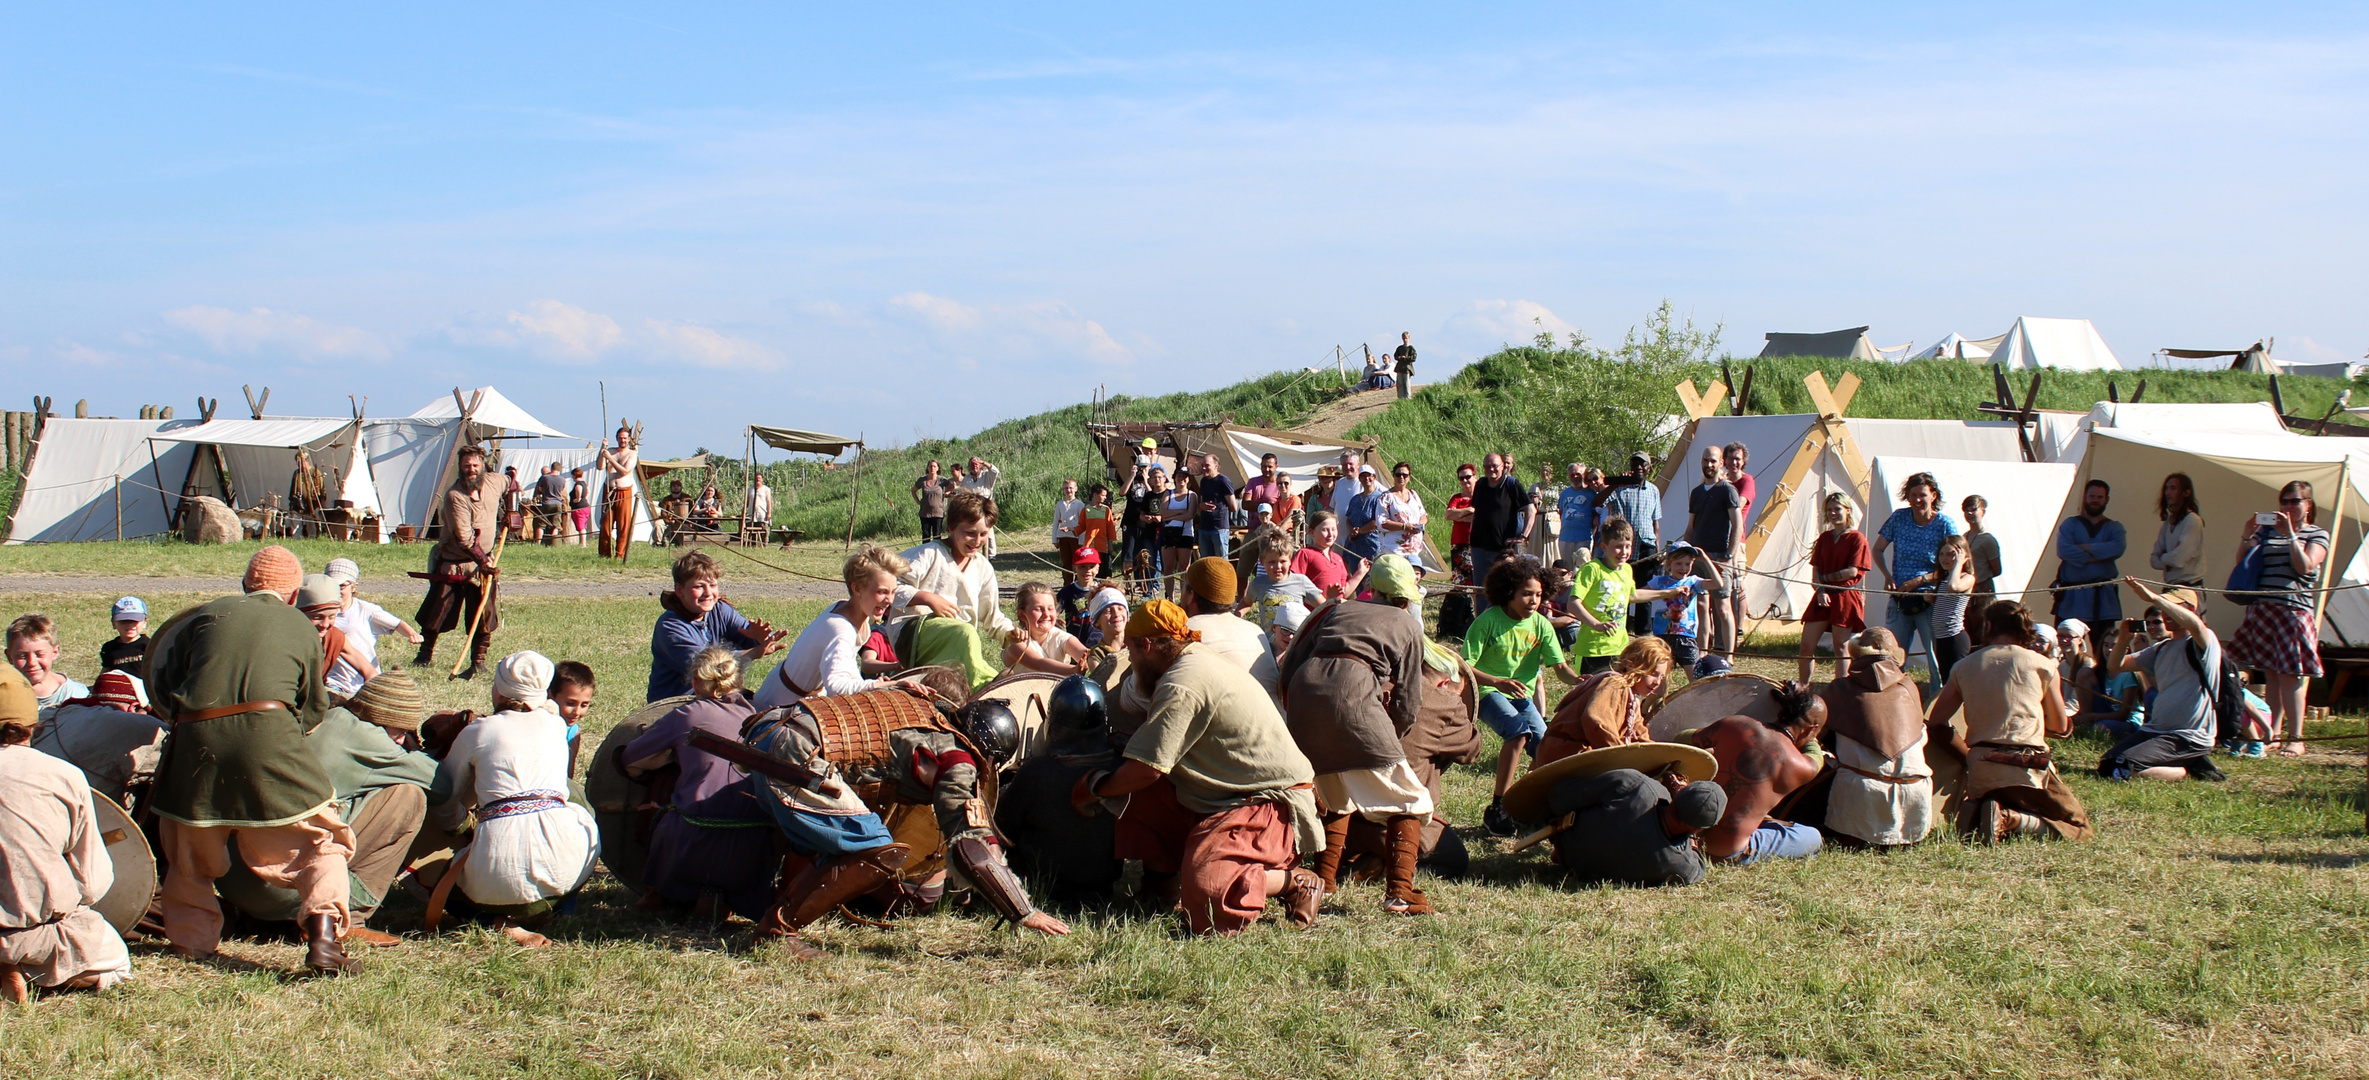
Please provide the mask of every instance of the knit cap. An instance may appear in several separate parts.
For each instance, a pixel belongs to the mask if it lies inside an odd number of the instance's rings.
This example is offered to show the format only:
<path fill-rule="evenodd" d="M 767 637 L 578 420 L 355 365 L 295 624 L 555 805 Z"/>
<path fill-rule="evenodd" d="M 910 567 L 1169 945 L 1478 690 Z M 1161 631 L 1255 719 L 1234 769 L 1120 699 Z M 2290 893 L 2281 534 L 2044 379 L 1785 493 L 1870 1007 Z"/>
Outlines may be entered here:
<path fill-rule="evenodd" d="M 358 693 L 347 703 L 346 708 L 364 721 L 396 731 L 415 731 L 419 729 L 425 712 L 424 696 L 417 683 L 402 669 L 390 669 L 367 681 Z"/>
<path fill-rule="evenodd" d="M 243 591 L 249 594 L 264 592 L 285 598 L 300 587 L 304 574 L 300 561 L 293 552 L 281 545 L 271 545 L 259 550 L 251 559 L 242 581 Z"/>

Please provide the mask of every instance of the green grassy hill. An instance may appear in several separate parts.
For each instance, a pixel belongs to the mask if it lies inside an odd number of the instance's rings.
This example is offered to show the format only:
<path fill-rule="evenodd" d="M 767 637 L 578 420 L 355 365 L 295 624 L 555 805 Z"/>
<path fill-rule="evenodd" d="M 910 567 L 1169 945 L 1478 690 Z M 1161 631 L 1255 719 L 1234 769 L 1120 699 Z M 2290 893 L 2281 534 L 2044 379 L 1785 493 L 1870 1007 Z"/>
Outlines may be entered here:
<path fill-rule="evenodd" d="M 1512 449 L 1529 472 L 1540 461 L 1618 462 L 1637 446 L 1666 451 L 1650 432 L 1681 405 L 1671 387 L 1689 377 L 1701 388 L 1722 375 L 1702 346 L 1639 344 L 1634 336 L 1622 349 L 1513 347 L 1498 351 L 1353 429 L 1351 435 L 1375 437 L 1391 459 L 1413 462 L 1426 500 L 1440 505 L 1450 492 L 1453 465 L 1494 449 Z M 1003 519 L 1010 528 L 1035 528 L 1048 522 L 1061 479 L 1099 477 L 1101 464 L 1084 429 L 1093 408 L 1082 404 L 994 425 L 968 438 L 924 441 L 907 448 L 871 450 L 864 457 L 858 536 L 910 536 L 917 530 L 908 490 L 929 458 L 952 463 L 976 454 L 1003 467 Z M 1891 364 L 1791 358 L 1728 361 L 1740 379 L 1747 364 L 1756 365 L 1751 408 L 1756 414 L 1811 411 L 1803 376 L 1821 370 L 1831 383 L 1850 370 L 1864 381 L 1848 411 L 1866 417 L 1982 419 L 1974 405 L 1993 396 L 1990 369 L 1980 364 L 1944 360 Z M 1208 392 L 1114 399 L 1107 417 L 1116 420 L 1208 420 L 1231 413 L 1240 424 L 1293 427 L 1342 392 L 1332 374 L 1277 373 Z M 2044 377 L 2038 407 L 2084 411 L 2107 396 L 2110 381 L 2127 401 L 2144 377 L 2148 402 L 2269 401 L 2267 377 L 2240 373 L 2200 371 L 2051 372 Z M 844 535 L 852 469 L 779 462 L 767 468 L 780 522 L 819 537 Z M 2281 378 L 2281 393 L 2290 412 L 2317 416 L 2347 384 L 2331 379 Z M 728 492 L 738 488 L 739 464 L 722 465 L 719 481 Z M 2012 378 L 2019 394 L 2028 375 Z"/>

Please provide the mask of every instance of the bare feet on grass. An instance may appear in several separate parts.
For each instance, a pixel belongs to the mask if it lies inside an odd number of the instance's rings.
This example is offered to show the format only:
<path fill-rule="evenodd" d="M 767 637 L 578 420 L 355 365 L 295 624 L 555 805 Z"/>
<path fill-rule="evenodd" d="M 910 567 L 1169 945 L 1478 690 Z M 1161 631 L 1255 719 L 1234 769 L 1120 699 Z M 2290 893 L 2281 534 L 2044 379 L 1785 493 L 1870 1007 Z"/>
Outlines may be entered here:
<path fill-rule="evenodd" d="M 504 933 L 512 940 L 523 948 L 534 949 L 547 947 L 550 943 L 548 938 L 518 925 L 506 922 L 503 926 Z"/>

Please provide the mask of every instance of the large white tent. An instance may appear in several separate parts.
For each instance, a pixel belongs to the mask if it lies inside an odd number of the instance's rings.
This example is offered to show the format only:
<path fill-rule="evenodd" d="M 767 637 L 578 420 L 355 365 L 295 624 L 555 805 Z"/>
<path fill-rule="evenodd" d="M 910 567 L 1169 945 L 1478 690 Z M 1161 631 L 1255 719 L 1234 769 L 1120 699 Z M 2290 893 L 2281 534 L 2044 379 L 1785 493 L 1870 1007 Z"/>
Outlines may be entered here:
<path fill-rule="evenodd" d="M 1914 354 L 1910 359 L 1929 359 L 1940 358 L 1973 360 L 1988 359 L 1996 348 L 2005 340 L 2007 335 L 2003 334 L 1980 340 L 1968 339 L 1953 331 L 1929 347 Z"/>
<path fill-rule="evenodd" d="M 194 446 L 158 443 L 159 454 L 152 458 L 150 439 L 161 430 L 196 427 L 197 420 L 91 419 L 51 416 L 47 420 L 23 484 L 20 501 L 9 522 L 6 543 L 51 543 L 147 537 L 170 531 L 170 502 L 177 501 L 179 486 L 195 454 Z"/>
<path fill-rule="evenodd" d="M 2108 515 L 2125 522 L 2131 550 L 2118 565 L 2123 572 L 2152 578 L 2145 556 L 2159 526 L 2153 509 L 2164 476 L 2183 471 L 2193 480 L 2205 523 L 2203 576 L 2208 587 L 2221 587 L 2230 573 L 2242 530 L 2252 514 L 2276 510 L 2278 489 L 2292 479 L 2313 484 L 2318 524 L 2330 530 L 2336 544 L 2329 564 L 2343 568 L 2336 585 L 2369 584 L 2369 562 L 2360 543 L 2369 512 L 2369 439 L 2263 434 L 2192 433 L 2122 428 L 2092 430 L 2076 484 L 2066 495 L 2050 524 L 2078 511 L 2079 488 L 2092 478 L 2108 481 L 2115 496 Z M 2339 588 L 2329 592 L 2321 633 L 2328 644 L 2369 644 L 2369 599 L 2361 588 Z M 2225 641 L 2234 633 L 2245 609 L 2219 595 L 2207 597 L 2207 621 Z M 2052 580 L 2059 561 L 2050 553 L 2033 579 L 2037 584 Z M 2123 596 L 2126 613 L 2138 612 L 2136 596 Z M 2046 611 L 2047 599 L 2033 596 L 2035 610 Z"/>
<path fill-rule="evenodd" d="M 165 476 L 176 504 L 180 494 L 211 495 L 234 507 L 256 506 L 272 496 L 282 508 L 291 506 L 290 487 L 300 449 L 333 485 L 331 499 L 350 503 L 355 514 L 386 516 L 373 475 L 361 421 L 353 419 L 268 417 L 261 419 L 228 419 L 161 429 L 151 436 L 152 444 L 179 443 L 197 447 L 193 463 L 180 478 Z"/>
<path fill-rule="evenodd" d="M 462 391 L 432 400 L 410 416 L 415 419 L 443 420 L 456 419 L 462 415 L 462 399 L 473 400 L 472 421 L 481 428 L 490 429 L 476 433 L 477 438 L 503 437 L 508 438 L 547 437 L 578 441 L 583 441 L 544 424 L 511 401 L 491 385 L 472 391 Z"/>
<path fill-rule="evenodd" d="M 1809 551 L 1820 529 L 1819 508 L 1828 492 L 1844 491 L 1864 521 L 1872 511 L 1869 494 L 1854 477 L 1851 456 L 1832 444 L 1825 445 L 1800 479 L 1774 522 L 1762 520 L 1798 452 L 1811 443 L 1819 417 L 1812 414 L 1703 416 L 1673 454 L 1671 479 L 1664 492 L 1660 535 L 1665 542 L 1684 535 L 1691 519 L 1687 497 L 1699 481 L 1699 448 L 1741 442 L 1747 447 L 1758 496 L 1747 530 L 1767 529 L 1749 565 L 1756 572 L 1745 584 L 1749 616 L 1796 620 L 1810 599 L 1807 585 L 1789 585 L 1780 579 L 1805 577 Z M 1880 457 L 2023 464 L 2014 422 L 1846 418 L 1836 421 L 1849 431 L 1860 468 Z"/>
<path fill-rule="evenodd" d="M 2079 463 L 2085 455 L 2088 433 L 2098 429 L 2124 429 L 2140 432 L 2285 436 L 2289 433 L 2284 421 L 2268 402 L 2208 403 L 2132 403 L 2096 402 L 2089 413 L 2042 413 L 2041 435 L 2034 440 L 2035 455 L 2044 461 Z"/>
<path fill-rule="evenodd" d="M 2018 319 L 1988 358 L 2011 369 L 2057 368 L 2069 370 L 2118 370 L 2124 367 L 2089 320 L 2023 316 Z"/>

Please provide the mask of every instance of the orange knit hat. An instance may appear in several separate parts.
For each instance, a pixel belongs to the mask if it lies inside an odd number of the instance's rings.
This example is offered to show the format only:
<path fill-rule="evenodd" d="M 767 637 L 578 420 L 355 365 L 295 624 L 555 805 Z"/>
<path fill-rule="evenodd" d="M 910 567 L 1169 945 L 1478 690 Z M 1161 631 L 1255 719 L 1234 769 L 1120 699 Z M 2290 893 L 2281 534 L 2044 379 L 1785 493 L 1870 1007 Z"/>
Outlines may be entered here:
<path fill-rule="evenodd" d="M 304 576 L 301 562 L 289 549 L 279 545 L 272 545 L 259 550 L 251 559 L 242 582 L 244 593 L 268 592 L 286 599 L 298 589 Z"/>

